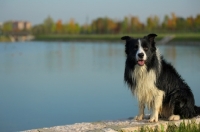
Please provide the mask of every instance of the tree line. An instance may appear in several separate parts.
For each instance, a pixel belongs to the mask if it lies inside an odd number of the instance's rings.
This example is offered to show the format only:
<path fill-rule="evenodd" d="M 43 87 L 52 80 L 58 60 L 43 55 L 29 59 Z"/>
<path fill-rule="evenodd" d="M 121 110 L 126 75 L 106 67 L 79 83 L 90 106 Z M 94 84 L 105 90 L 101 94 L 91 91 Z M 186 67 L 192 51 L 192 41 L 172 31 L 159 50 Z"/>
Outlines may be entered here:
<path fill-rule="evenodd" d="M 120 34 L 127 33 L 150 32 L 196 32 L 200 33 L 200 14 L 199 14 L 195 17 L 190 16 L 186 18 L 181 17 L 177 17 L 175 13 L 173 13 L 169 15 L 165 15 L 164 19 L 162 22 L 158 16 L 151 16 L 147 18 L 145 23 L 141 22 L 138 17 L 134 16 L 127 16 L 122 20 L 114 20 L 110 18 L 106 17 L 102 18 L 98 18 L 94 20 L 90 23 L 86 23 L 82 25 L 78 24 L 74 19 L 70 19 L 68 22 L 64 23 L 60 20 L 55 21 L 49 16 L 45 19 L 44 19 L 43 23 L 33 26 L 31 30 L 31 33 L 35 35 L 48 34 Z M 6 30 L 3 30 L 3 32 L 6 32 Z M 4 25 L 3 24 L 3 29 L 4 29 Z M 8 24 L 7 27 L 8 29 Z"/>

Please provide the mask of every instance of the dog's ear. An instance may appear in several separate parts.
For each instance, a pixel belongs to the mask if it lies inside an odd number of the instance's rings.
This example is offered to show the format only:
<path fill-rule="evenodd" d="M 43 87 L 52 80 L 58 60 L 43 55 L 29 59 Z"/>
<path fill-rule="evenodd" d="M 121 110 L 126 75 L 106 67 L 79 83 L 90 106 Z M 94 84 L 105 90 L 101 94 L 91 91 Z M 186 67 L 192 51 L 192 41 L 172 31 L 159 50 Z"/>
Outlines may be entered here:
<path fill-rule="evenodd" d="M 153 34 L 149 34 L 147 37 L 150 42 L 154 42 L 154 40 L 157 35 L 152 33 Z"/>
<path fill-rule="evenodd" d="M 121 37 L 121 40 L 126 40 L 126 41 L 131 39 L 131 37 L 129 36 L 125 36 Z"/>

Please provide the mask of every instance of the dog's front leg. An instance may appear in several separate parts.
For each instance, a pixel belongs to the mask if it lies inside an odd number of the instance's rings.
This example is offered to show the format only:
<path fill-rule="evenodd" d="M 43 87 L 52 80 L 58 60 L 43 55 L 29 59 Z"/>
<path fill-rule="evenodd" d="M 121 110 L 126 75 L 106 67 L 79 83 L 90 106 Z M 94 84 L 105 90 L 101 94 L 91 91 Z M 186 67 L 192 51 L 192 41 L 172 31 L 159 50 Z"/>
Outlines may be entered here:
<path fill-rule="evenodd" d="M 157 95 L 154 99 L 153 105 L 152 114 L 149 120 L 149 122 L 157 122 L 158 120 L 158 116 L 159 112 L 162 108 L 162 104 L 164 93 L 163 91 L 159 90 Z"/>
<path fill-rule="evenodd" d="M 142 120 L 143 119 L 145 106 L 143 103 L 139 102 L 139 112 L 138 116 L 135 117 L 136 120 Z"/>
<path fill-rule="evenodd" d="M 152 115 L 150 117 L 149 122 L 157 122 L 158 120 L 159 106 L 158 104 L 154 104 L 157 106 L 154 106 L 152 113 Z"/>

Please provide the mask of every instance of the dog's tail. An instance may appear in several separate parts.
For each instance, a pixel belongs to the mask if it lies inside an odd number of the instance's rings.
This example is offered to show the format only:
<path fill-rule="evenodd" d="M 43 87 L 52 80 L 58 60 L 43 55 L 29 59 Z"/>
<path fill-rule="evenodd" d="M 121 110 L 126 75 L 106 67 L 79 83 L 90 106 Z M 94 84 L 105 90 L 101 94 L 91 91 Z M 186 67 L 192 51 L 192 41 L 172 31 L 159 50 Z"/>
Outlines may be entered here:
<path fill-rule="evenodd" d="M 199 107 L 195 105 L 194 108 L 197 115 L 200 115 L 200 107 Z"/>

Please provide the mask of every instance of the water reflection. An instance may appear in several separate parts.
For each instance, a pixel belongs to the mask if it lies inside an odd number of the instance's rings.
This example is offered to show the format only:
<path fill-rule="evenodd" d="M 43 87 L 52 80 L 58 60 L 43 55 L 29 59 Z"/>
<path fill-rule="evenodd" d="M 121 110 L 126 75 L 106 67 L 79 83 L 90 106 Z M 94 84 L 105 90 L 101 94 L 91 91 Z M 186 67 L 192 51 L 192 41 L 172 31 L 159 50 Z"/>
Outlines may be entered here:
<path fill-rule="evenodd" d="M 165 58 L 169 59 L 173 65 L 176 65 L 175 61 L 176 63 L 176 55 L 177 55 L 176 51 L 176 47 L 174 46 L 168 46 L 170 47 L 165 47 L 164 52 L 163 54 Z"/>

